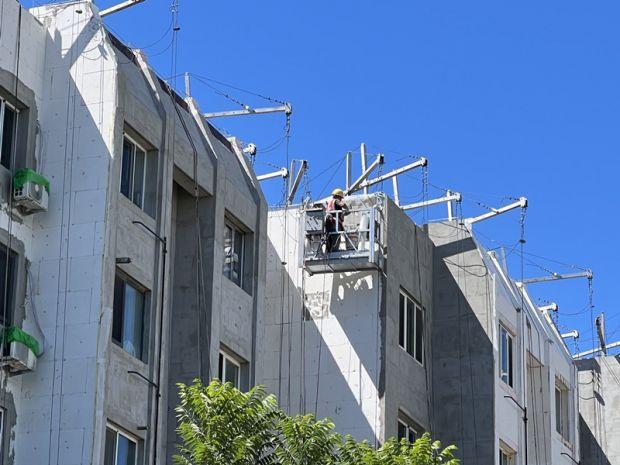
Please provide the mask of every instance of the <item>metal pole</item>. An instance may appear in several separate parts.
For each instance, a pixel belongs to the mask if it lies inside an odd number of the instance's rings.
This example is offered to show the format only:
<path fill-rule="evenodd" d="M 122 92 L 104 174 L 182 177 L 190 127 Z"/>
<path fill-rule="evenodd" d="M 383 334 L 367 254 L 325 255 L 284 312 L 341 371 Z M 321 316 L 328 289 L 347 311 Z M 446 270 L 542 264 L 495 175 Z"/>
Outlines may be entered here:
<path fill-rule="evenodd" d="M 189 72 L 185 72 L 184 74 L 185 88 L 185 93 L 188 98 L 191 96 L 190 87 L 190 77 Z"/>
<path fill-rule="evenodd" d="M 351 168 L 352 154 L 351 152 L 347 152 L 346 157 L 346 172 L 345 189 L 347 189 L 348 190 L 351 184 Z"/>
<path fill-rule="evenodd" d="M 448 216 L 448 220 L 451 221 L 453 220 L 453 210 L 452 201 L 448 201 L 447 204 Z M 448 197 L 452 194 L 450 190 L 447 190 L 446 193 Z"/>
<path fill-rule="evenodd" d="M 155 384 L 159 385 L 156 391 L 156 397 L 154 417 L 153 446 L 153 465 L 157 465 L 157 453 L 158 425 L 160 396 L 161 376 L 161 357 L 162 351 L 163 325 L 165 286 L 166 259 L 167 253 L 167 237 L 162 237 L 141 221 L 134 220 L 132 223 L 141 226 L 151 233 L 161 244 L 162 256 L 161 286 L 160 293 L 160 306 L 158 344 L 156 379 Z"/>
<path fill-rule="evenodd" d="M 361 165 L 362 173 L 365 173 L 367 169 L 366 147 L 366 143 L 361 143 L 360 147 Z M 364 190 L 364 194 L 368 194 L 368 187 L 366 187 L 362 190 Z"/>
<path fill-rule="evenodd" d="M 393 177 L 392 180 L 393 186 L 393 190 L 394 200 L 397 206 L 400 206 L 399 195 L 398 177 Z"/>

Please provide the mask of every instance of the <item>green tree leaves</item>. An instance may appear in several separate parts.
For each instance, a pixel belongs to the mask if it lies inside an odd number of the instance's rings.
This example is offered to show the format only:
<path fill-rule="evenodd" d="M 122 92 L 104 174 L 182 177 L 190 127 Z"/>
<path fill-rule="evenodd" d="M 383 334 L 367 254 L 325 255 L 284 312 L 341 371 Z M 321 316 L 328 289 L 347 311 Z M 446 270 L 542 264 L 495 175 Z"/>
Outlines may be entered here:
<path fill-rule="evenodd" d="M 206 386 L 196 380 L 191 386 L 179 384 L 180 404 L 176 409 L 179 423 L 177 430 L 182 442 L 179 446 L 179 454 L 173 457 L 177 465 L 418 465 L 458 465 L 459 461 L 454 457 L 455 445 L 443 449 L 438 441 L 432 441 L 428 433 L 411 445 L 404 439 L 399 442 L 392 438 L 377 449 L 366 442 L 356 442 L 350 435 L 343 438 L 334 431 L 335 425 L 327 419 L 318 420 L 312 415 L 288 416 L 279 408 L 274 395 L 267 395 L 262 387 L 256 387 L 246 393 L 240 392 L 229 383 L 223 384 L 216 380 Z"/>

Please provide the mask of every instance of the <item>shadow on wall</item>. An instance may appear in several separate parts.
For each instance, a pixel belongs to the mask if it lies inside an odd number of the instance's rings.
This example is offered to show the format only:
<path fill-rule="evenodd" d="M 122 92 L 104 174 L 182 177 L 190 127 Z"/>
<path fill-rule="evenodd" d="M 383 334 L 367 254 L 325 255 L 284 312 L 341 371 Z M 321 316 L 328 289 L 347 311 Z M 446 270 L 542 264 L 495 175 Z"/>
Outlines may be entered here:
<path fill-rule="evenodd" d="M 268 389 L 278 395 L 279 404 L 291 414 L 300 413 L 316 413 L 318 418 L 328 417 L 332 420 L 340 434 L 350 434 L 358 440 L 366 439 L 374 443 L 377 439 L 374 432 L 379 419 L 373 409 L 375 401 L 371 390 L 375 383 L 376 374 L 372 367 L 376 364 L 376 348 L 374 343 L 363 345 L 360 340 L 366 337 L 368 318 L 363 319 L 363 305 L 342 305 L 344 301 L 354 296 L 365 295 L 373 291 L 366 279 L 353 278 L 344 274 L 315 275 L 317 288 L 306 287 L 307 299 L 303 300 L 303 293 L 283 268 L 277 252 L 272 242 L 268 240 L 268 286 L 271 290 L 266 311 L 265 334 L 263 338 L 264 356 L 264 366 L 258 375 L 260 384 L 266 384 Z M 371 325 L 373 335 L 376 326 Z M 333 275 L 333 284 L 328 283 Z M 325 277 L 325 286 L 320 286 Z"/>
<path fill-rule="evenodd" d="M 612 465 L 596 439 L 589 426 L 580 415 L 579 424 L 580 422 L 580 450 L 581 454 L 580 463 L 582 465 Z"/>
<path fill-rule="evenodd" d="M 434 435 L 445 444 L 455 444 L 459 449 L 457 453 L 464 465 L 494 465 L 496 457 L 494 429 L 494 400 L 495 396 L 494 375 L 494 357 L 493 344 L 481 322 L 491 318 L 491 303 L 488 297 L 489 277 L 484 271 L 485 267 L 471 238 L 467 237 L 436 247 L 434 261 L 434 302 L 431 335 L 433 368 L 432 387 L 434 418 Z M 453 274 L 443 259 L 448 259 L 453 263 L 467 266 L 455 266 Z"/>

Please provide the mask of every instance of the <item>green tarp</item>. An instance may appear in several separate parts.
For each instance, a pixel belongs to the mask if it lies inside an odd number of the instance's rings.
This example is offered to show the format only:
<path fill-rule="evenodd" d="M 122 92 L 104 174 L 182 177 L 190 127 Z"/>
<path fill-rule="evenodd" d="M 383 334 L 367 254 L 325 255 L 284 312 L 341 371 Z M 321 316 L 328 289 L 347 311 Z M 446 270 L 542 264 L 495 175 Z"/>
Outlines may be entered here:
<path fill-rule="evenodd" d="M 9 327 L 2 330 L 2 335 L 0 339 L 2 342 L 2 346 L 7 345 L 13 342 L 18 342 L 24 345 L 28 348 L 38 357 L 41 353 L 39 343 L 34 337 L 28 334 L 19 328 L 15 327 Z"/>
<path fill-rule="evenodd" d="M 15 188 L 22 188 L 26 182 L 32 182 L 36 184 L 42 185 L 49 194 L 50 189 L 50 185 L 48 180 L 39 174 L 34 171 L 30 169 L 18 169 L 15 173 L 13 179 L 13 183 Z"/>

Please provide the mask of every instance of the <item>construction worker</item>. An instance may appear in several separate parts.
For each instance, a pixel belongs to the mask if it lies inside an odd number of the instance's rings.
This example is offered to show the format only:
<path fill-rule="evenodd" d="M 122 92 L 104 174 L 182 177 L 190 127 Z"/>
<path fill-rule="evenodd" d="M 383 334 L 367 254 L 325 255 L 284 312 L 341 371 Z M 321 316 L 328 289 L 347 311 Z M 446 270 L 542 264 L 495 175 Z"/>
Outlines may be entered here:
<path fill-rule="evenodd" d="M 340 241 L 340 236 L 344 229 L 344 217 L 348 212 L 348 207 L 344 201 L 344 193 L 342 189 L 336 188 L 332 193 L 332 199 L 330 199 L 327 205 L 327 213 L 325 222 L 326 240 L 326 248 L 327 254 L 338 249 L 338 245 Z"/>

